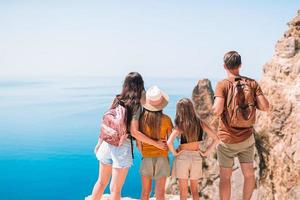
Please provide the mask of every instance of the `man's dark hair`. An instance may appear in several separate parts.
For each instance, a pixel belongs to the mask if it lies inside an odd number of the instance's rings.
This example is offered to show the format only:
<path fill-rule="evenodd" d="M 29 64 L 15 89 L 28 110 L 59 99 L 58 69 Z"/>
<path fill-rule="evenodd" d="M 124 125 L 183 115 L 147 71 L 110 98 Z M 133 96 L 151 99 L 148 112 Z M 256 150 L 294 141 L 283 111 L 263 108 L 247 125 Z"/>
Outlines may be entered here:
<path fill-rule="evenodd" d="M 238 68 L 241 64 L 241 57 L 238 52 L 234 51 L 230 51 L 225 54 L 223 60 L 224 58 L 224 63 L 225 65 L 229 70 Z"/>

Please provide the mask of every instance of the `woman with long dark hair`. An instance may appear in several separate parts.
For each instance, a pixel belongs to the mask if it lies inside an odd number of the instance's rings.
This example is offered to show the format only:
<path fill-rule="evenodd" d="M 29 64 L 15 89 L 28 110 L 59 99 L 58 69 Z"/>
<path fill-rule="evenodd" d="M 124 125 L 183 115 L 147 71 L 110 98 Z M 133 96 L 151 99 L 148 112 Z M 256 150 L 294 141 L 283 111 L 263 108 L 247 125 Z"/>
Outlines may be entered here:
<path fill-rule="evenodd" d="M 89 200 L 99 200 L 101 197 L 111 177 L 110 190 L 110 199 L 117 200 L 121 199 L 121 191 L 130 166 L 132 165 L 132 141 L 128 138 L 125 139 L 121 146 L 114 146 L 104 141 L 100 138 L 95 148 L 95 152 L 99 160 L 99 176 L 97 181 L 94 186 L 92 195 L 87 198 Z M 144 82 L 141 75 L 136 72 L 131 72 L 126 76 L 121 93 L 116 96 L 110 108 L 111 109 L 115 109 L 119 104 L 126 108 L 126 117 L 125 117 L 128 135 L 133 137 L 140 141 L 157 147 L 158 148 L 166 150 L 167 146 L 165 142 L 160 141 L 156 141 L 148 137 L 139 131 L 139 120 L 142 110 L 140 102 L 145 90 L 144 87 Z"/>

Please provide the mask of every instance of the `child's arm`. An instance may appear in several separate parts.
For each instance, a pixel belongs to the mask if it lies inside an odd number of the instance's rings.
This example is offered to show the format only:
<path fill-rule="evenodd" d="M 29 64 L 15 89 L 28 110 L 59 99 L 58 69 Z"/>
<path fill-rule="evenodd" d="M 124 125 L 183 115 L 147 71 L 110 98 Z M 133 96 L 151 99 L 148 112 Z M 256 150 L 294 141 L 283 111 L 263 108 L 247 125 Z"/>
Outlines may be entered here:
<path fill-rule="evenodd" d="M 136 144 L 138 149 L 140 152 L 141 154 L 142 152 L 142 142 L 138 140 L 136 140 Z"/>
<path fill-rule="evenodd" d="M 99 137 L 98 142 L 95 147 L 94 150 L 95 155 L 96 154 L 99 148 L 103 141 L 104 140 Z"/>
<path fill-rule="evenodd" d="M 165 141 L 169 141 L 167 140 L 169 139 L 171 134 L 174 127 L 172 121 L 170 120 L 169 124 L 169 128 L 167 129 L 167 133 L 165 139 Z"/>
<path fill-rule="evenodd" d="M 204 156 L 208 156 L 220 141 L 218 137 L 217 136 L 216 132 L 211 129 L 206 123 L 202 121 L 201 124 L 203 129 L 208 135 L 210 137 L 213 139 L 213 142 L 207 147 L 205 152 L 201 153 Z"/>
<path fill-rule="evenodd" d="M 169 148 L 169 149 L 172 153 L 174 156 L 177 156 L 181 153 L 179 152 L 176 150 L 175 151 L 174 145 L 174 143 L 173 145 L 175 139 L 180 133 L 177 128 L 174 128 L 167 142 L 167 144 Z"/>
<path fill-rule="evenodd" d="M 163 150 L 167 150 L 167 146 L 165 142 L 158 140 L 160 141 L 156 141 L 146 136 L 146 135 L 139 131 L 139 121 L 134 119 L 131 122 L 130 129 L 132 136 L 136 138 L 136 139 L 141 141 L 145 143 L 147 143 L 156 147 Z"/>

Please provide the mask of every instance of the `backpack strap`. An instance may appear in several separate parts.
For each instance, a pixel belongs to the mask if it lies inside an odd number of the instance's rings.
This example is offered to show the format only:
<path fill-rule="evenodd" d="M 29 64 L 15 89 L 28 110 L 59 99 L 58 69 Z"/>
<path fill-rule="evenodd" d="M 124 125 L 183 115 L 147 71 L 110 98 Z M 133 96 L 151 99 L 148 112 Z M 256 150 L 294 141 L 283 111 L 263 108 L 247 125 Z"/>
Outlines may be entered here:
<path fill-rule="evenodd" d="M 227 94 L 227 101 L 226 99 L 227 103 L 226 107 L 230 107 L 229 106 L 232 100 L 233 96 L 233 91 L 234 93 L 233 88 L 233 82 L 229 79 L 225 79 L 222 81 L 226 81 L 229 82 L 231 87 L 230 88 Z"/>
<path fill-rule="evenodd" d="M 227 97 L 227 106 L 228 108 L 233 98 L 235 90 L 234 92 L 233 89 L 235 82 L 239 81 L 243 79 L 244 79 L 246 78 L 241 76 L 237 76 L 233 79 L 235 80 L 232 80 L 228 78 L 223 80 L 224 81 L 228 81 L 231 85 L 231 86 L 228 92 Z"/>
<path fill-rule="evenodd" d="M 134 159 L 133 145 L 133 140 L 131 134 L 129 135 L 130 139 L 131 147 L 131 151 L 132 159 Z"/>
<path fill-rule="evenodd" d="M 133 139 L 131 135 L 131 132 L 128 130 L 127 131 L 127 132 L 129 136 L 131 147 L 131 151 L 132 159 L 134 159 L 133 143 Z M 128 113 L 128 108 L 123 101 L 118 98 L 118 94 L 116 97 L 116 99 L 117 103 L 121 106 L 123 106 L 126 110 Z M 127 119 L 125 120 L 128 120 L 128 116 Z M 128 126 L 128 124 L 126 125 Z M 128 127 L 126 128 L 128 129 Z"/>

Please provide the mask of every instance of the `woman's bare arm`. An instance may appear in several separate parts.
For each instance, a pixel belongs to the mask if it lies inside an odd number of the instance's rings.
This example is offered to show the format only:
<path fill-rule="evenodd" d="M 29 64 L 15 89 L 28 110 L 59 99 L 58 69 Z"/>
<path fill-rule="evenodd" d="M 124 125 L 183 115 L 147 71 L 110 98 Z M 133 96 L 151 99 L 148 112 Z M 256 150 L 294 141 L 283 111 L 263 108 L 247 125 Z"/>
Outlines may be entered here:
<path fill-rule="evenodd" d="M 96 154 L 99 148 L 103 141 L 104 140 L 99 137 L 98 141 L 94 149 L 94 153 Z"/>
<path fill-rule="evenodd" d="M 142 152 L 142 142 L 140 140 L 136 140 L 137 147 L 140 152 L 141 154 Z"/>

